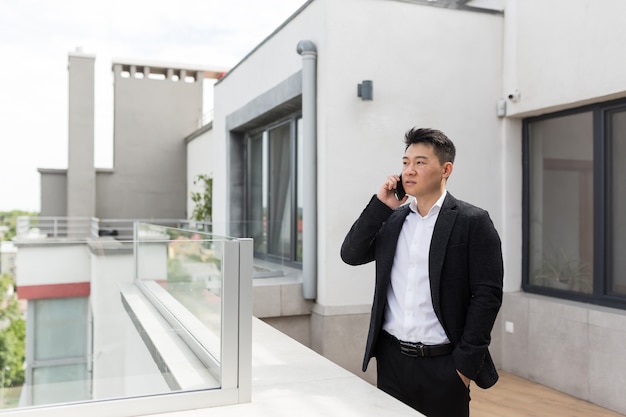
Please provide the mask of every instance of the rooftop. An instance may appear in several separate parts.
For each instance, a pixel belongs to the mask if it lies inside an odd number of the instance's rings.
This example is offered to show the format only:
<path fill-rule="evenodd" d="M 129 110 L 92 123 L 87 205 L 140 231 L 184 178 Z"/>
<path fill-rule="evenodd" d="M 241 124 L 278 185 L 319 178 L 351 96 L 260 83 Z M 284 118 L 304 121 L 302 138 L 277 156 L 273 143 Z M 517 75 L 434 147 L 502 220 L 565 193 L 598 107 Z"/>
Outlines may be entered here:
<path fill-rule="evenodd" d="M 252 403 L 213 408 L 210 412 L 212 417 L 231 417 L 249 415 L 261 417 L 291 416 L 296 415 L 300 417 L 339 416 L 375 417 L 418 415 L 415 411 L 405 406 L 355 375 L 341 368 L 256 318 L 253 323 L 252 376 Z M 591 417 L 620 417 L 621 415 L 590 403 L 567 395 L 500 370 L 500 380 L 494 387 L 488 390 L 472 387 L 471 415 L 481 417 L 528 417 L 539 416 L 562 417 L 580 416 Z M 191 410 L 157 415 L 153 417 L 197 417 L 206 415 L 207 410 Z"/>

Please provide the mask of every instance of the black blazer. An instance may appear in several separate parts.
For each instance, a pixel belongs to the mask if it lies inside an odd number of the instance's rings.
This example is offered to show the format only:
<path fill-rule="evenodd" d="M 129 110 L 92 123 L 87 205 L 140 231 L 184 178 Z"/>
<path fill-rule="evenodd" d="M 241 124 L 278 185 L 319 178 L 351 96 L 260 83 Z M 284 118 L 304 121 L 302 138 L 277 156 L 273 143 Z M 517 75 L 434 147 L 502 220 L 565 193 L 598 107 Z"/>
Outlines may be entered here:
<path fill-rule="evenodd" d="M 456 199 L 449 192 L 444 201 L 434 228 L 429 255 L 429 276 L 434 310 L 454 348 L 452 353 L 456 368 L 482 388 L 489 388 L 497 382 L 498 374 L 488 350 L 491 338 L 490 334 L 502 301 L 503 267 L 500 238 L 487 212 L 477 207 Z M 368 336 L 362 370 L 366 370 L 370 359 L 376 355 L 375 348 L 382 327 L 392 266 L 399 234 L 410 209 L 407 204 L 393 210 L 374 196 L 347 234 L 341 249 L 341 258 L 349 265 L 360 265 L 376 260 L 376 282 Z"/>

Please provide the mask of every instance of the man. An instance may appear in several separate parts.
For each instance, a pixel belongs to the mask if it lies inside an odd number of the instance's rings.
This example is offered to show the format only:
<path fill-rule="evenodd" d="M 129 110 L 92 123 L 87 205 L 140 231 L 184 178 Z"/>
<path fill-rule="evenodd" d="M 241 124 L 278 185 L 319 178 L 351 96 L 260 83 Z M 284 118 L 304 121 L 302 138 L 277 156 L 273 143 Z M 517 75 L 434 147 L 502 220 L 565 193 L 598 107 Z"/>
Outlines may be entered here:
<path fill-rule="evenodd" d="M 347 235 L 341 249 L 341 258 L 351 266 L 376 261 L 376 283 L 363 367 L 364 372 L 371 357 L 377 357 L 377 379 L 378 387 L 429 417 L 469 417 L 469 385 L 472 380 L 481 388 L 487 388 L 497 383 L 498 375 L 488 350 L 491 331 L 502 301 L 503 268 L 500 239 L 487 212 L 453 197 L 446 189 L 446 181 L 451 176 L 456 151 L 453 143 L 443 132 L 432 129 L 410 129 L 405 136 L 405 151 L 401 176 L 389 176 L 358 218 Z M 402 186 L 407 195 L 398 200 L 394 192 Z"/>

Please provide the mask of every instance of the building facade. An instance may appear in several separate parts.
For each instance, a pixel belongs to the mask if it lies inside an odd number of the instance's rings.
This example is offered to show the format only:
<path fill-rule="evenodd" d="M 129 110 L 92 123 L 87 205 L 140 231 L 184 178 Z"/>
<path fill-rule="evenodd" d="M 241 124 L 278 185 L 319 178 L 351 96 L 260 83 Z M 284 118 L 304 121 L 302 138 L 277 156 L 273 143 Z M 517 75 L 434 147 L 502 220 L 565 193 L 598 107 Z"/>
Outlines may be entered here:
<path fill-rule="evenodd" d="M 41 169 L 41 216 L 92 217 L 111 219 L 145 218 L 168 219 L 187 219 L 187 180 L 186 147 L 182 139 L 198 129 L 202 125 L 203 79 L 218 76 L 222 71 L 208 68 L 194 68 L 158 63 L 125 61 L 112 63 L 114 96 L 114 136 L 113 169 L 96 169 L 94 165 L 94 56 L 81 53 L 70 53 L 69 58 L 69 112 L 68 145 L 69 153 L 67 170 Z"/>
<path fill-rule="evenodd" d="M 374 282 L 374 266 L 350 267 L 341 262 L 338 251 L 349 228 L 384 177 L 400 170 L 404 132 L 414 126 L 439 128 L 456 143 L 458 157 L 447 189 L 456 196 L 488 210 L 502 238 L 506 273 L 504 303 L 493 335 L 492 352 L 500 368 L 620 412 L 626 412 L 626 404 L 619 394 L 626 368 L 620 352 L 625 341 L 626 273 L 620 251 L 626 241 L 622 189 L 624 181 L 618 162 L 623 155 L 626 84 L 622 76 L 626 62 L 619 49 L 626 36 L 618 17 L 626 8 L 619 0 L 593 4 L 582 0 L 563 2 L 522 1 L 486 2 L 449 2 L 441 8 L 437 2 L 381 0 L 368 2 L 316 0 L 308 2 L 216 84 L 213 128 L 214 218 L 226 232 L 254 237 L 257 257 L 301 270 L 302 293 L 298 294 L 275 288 L 267 289 L 268 300 L 279 296 L 284 308 L 266 312 L 265 319 L 355 373 L 359 372 Z M 311 314 L 286 314 L 288 304 L 310 301 Z M 373 87 L 371 99 L 363 95 L 364 87 Z"/>

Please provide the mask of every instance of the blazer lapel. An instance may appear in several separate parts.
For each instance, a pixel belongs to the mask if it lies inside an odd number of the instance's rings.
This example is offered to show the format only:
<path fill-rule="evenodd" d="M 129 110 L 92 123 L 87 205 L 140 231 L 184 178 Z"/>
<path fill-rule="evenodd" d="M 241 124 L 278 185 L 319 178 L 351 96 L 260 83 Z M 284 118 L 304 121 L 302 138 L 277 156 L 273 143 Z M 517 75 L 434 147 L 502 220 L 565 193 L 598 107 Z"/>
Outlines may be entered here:
<path fill-rule="evenodd" d="M 440 321 L 442 321 L 440 309 L 440 290 L 441 273 L 445 256 L 447 244 L 456 218 L 457 213 L 455 209 L 458 201 L 449 193 L 448 193 L 444 201 L 436 222 L 433 232 L 429 254 L 429 270 L 431 294 L 434 310 Z"/>
<path fill-rule="evenodd" d="M 381 241 L 385 242 L 382 250 L 385 255 L 376 260 L 382 262 L 381 269 L 382 273 L 381 277 L 385 278 L 381 284 L 387 286 L 390 281 L 390 275 L 399 236 L 403 226 L 405 218 L 409 214 L 410 210 L 409 206 L 407 205 L 396 210 L 389 218 L 385 225 L 385 238 Z"/>
<path fill-rule="evenodd" d="M 389 230 L 390 235 L 393 241 L 397 241 L 399 235 L 403 226 L 405 218 L 410 212 L 410 207 L 407 205 L 396 210 L 396 212 L 389 218 L 387 222 L 387 226 Z M 393 249 L 395 253 L 395 246 Z"/>

